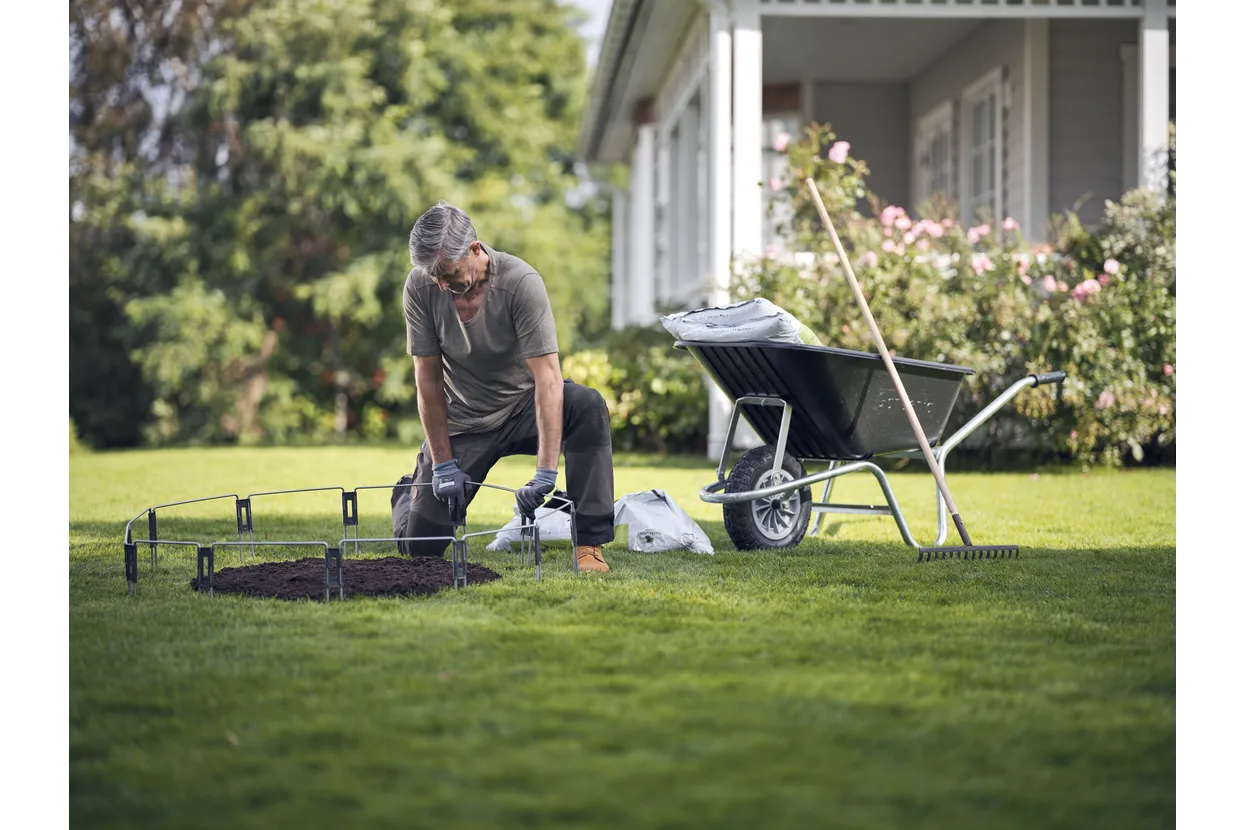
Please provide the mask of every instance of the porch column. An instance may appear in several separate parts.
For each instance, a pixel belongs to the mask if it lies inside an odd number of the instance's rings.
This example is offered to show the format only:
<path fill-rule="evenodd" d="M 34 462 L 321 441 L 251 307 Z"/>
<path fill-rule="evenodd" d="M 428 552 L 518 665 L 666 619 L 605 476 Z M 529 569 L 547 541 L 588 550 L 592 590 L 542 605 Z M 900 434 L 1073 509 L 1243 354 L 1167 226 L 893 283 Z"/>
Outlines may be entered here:
<path fill-rule="evenodd" d="M 657 303 L 664 303 L 669 295 L 672 272 L 671 257 L 671 243 L 673 238 L 672 217 L 671 167 L 674 137 L 670 132 L 662 132 L 658 130 L 656 158 L 655 235 L 655 267 L 654 298 Z"/>
<path fill-rule="evenodd" d="M 734 190 L 733 253 L 736 257 L 760 254 L 762 249 L 763 196 L 761 180 L 763 175 L 762 152 L 762 40 L 759 11 L 752 7 L 744 7 L 735 11 L 733 43 L 734 59 L 733 122 L 733 170 Z"/>
<path fill-rule="evenodd" d="M 628 267 L 628 281 L 627 323 L 645 325 L 653 322 L 654 309 L 655 259 L 655 152 L 656 124 L 646 123 L 638 126 L 631 170 L 630 205 L 630 245 L 627 253 Z"/>
<path fill-rule="evenodd" d="M 624 191 L 616 187 L 612 194 L 611 229 L 611 327 L 616 330 L 626 327 L 628 318 L 627 311 L 628 273 L 626 252 L 630 243 L 628 232 L 628 194 Z"/>
<path fill-rule="evenodd" d="M 1049 193 L 1049 144 L 1050 123 L 1049 119 L 1050 97 L 1049 20 L 1044 18 L 1025 20 L 1024 73 L 1027 86 L 1024 97 L 1024 123 L 1026 146 L 1024 173 L 1024 189 L 1026 200 L 1023 222 L 1024 233 L 1030 241 L 1041 242 L 1046 240 L 1048 222 L 1050 218 Z"/>
<path fill-rule="evenodd" d="M 729 296 L 729 272 L 732 247 L 731 234 L 731 102 L 731 80 L 732 64 L 730 22 L 724 3 L 712 4 L 710 11 L 707 120 L 707 185 L 708 245 L 707 270 L 711 277 L 711 285 L 708 296 L 710 306 L 727 304 Z M 706 374 L 706 386 L 709 390 L 709 429 L 707 441 L 707 456 L 717 459 L 721 454 L 731 410 L 731 402 Z"/>
<path fill-rule="evenodd" d="M 1169 78 L 1169 39 L 1166 0 L 1144 0 L 1145 8 L 1139 31 L 1139 86 L 1140 90 L 1139 107 L 1138 184 L 1162 193 L 1166 193 L 1168 160 Z"/>
<path fill-rule="evenodd" d="M 697 259 L 697 225 L 698 207 L 696 203 L 697 147 L 700 132 L 699 117 L 699 97 L 694 97 L 682 114 L 678 125 L 679 147 L 677 166 L 678 185 L 676 207 L 678 214 L 677 229 L 674 288 L 679 304 L 686 303 L 688 287 L 696 283 Z"/>
<path fill-rule="evenodd" d="M 761 254 L 763 247 L 764 198 L 762 186 L 763 167 L 762 42 L 760 13 L 755 6 L 739 4 L 734 13 L 733 54 L 733 231 L 732 264 L 737 266 L 740 260 Z M 762 443 L 750 425 L 741 420 L 734 437 L 732 449 L 746 449 L 758 446 Z"/>

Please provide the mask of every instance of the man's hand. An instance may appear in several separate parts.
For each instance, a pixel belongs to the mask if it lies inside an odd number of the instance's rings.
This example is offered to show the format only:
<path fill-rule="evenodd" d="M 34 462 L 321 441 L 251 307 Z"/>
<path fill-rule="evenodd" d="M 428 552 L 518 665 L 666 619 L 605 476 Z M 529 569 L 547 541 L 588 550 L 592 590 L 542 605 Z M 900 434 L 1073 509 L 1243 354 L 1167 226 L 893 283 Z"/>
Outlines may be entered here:
<path fill-rule="evenodd" d="M 458 468 L 456 460 L 450 460 L 433 466 L 433 474 L 432 487 L 434 496 L 448 505 L 452 522 L 459 523 L 465 514 L 468 477 Z"/>
<path fill-rule="evenodd" d="M 530 520 L 534 520 L 536 509 L 544 504 L 545 500 L 555 487 L 557 475 L 557 470 L 545 468 L 537 468 L 534 478 L 516 492 L 516 501 L 522 516 Z"/>

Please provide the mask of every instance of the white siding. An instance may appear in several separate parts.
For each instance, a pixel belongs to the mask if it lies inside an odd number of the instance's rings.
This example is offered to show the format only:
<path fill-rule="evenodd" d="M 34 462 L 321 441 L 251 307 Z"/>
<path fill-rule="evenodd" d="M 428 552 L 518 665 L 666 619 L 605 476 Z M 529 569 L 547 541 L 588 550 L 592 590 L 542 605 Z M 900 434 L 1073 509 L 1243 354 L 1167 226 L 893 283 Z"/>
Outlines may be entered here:
<path fill-rule="evenodd" d="M 851 156 L 864 160 L 869 168 L 868 187 L 888 203 L 907 205 L 909 192 L 910 145 L 908 141 L 908 98 L 907 85 L 902 83 L 839 83 L 820 81 L 815 84 L 814 119 L 829 124 L 840 139 L 851 143 Z"/>
<path fill-rule="evenodd" d="M 1137 41 L 1138 25 L 1135 21 L 1055 21 L 1050 23 L 1051 73 L 1050 189 L 1051 211 L 1058 214 L 1072 208 L 1079 199 L 1086 198 L 1077 212 L 1083 223 L 1092 224 L 1101 220 L 1105 199 L 1117 200 L 1123 193 L 1123 98 L 1124 82 L 1120 46 Z"/>
<path fill-rule="evenodd" d="M 1003 125 L 1003 215 L 1022 216 L 1024 203 L 1023 181 L 1024 147 L 1023 114 L 1024 23 L 1020 21 L 992 20 L 981 24 L 913 80 L 910 91 L 910 126 L 908 132 L 908 148 L 915 139 L 916 124 L 921 117 L 940 104 L 949 100 L 957 101 L 962 91 L 992 69 L 1002 66 L 1005 107 Z M 958 104 L 953 132 L 955 168 L 953 172 L 953 186 L 958 188 L 960 150 L 959 146 L 960 126 Z"/>

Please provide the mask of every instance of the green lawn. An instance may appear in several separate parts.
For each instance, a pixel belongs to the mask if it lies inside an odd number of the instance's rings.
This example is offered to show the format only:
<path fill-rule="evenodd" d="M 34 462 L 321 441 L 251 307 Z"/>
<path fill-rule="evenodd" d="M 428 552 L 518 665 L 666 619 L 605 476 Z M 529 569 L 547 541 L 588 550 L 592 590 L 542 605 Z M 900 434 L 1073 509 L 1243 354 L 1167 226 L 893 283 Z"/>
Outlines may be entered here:
<path fill-rule="evenodd" d="M 611 574 L 574 577 L 564 545 L 548 552 L 541 583 L 511 555 L 473 548 L 472 558 L 504 574 L 500 581 L 432 597 L 323 603 L 196 597 L 187 586 L 196 566 L 190 549 L 165 549 L 155 575 L 142 548 L 138 597 L 127 597 L 121 542 L 125 522 L 151 505 L 225 493 L 390 483 L 414 461 L 410 448 L 153 451 L 70 456 L 70 817 L 74 826 L 135 828 L 552 827 L 1152 828 L 1175 824 L 1175 470 L 951 475 L 950 485 L 975 542 L 1021 544 L 1019 561 L 917 563 L 889 518 L 849 518 L 785 553 L 736 553 L 723 531 L 720 509 L 700 502 L 697 489 L 713 479 L 713 464 L 698 459 L 649 467 L 643 459 L 619 459 L 616 494 L 663 488 L 706 529 L 718 555 L 626 553 L 624 536 L 605 550 Z M 340 498 L 334 492 L 255 499 L 256 538 L 340 538 Z M 234 539 L 231 499 L 160 513 L 162 538 Z M 933 537 L 933 479 L 904 472 L 891 477 L 914 532 L 925 542 Z M 363 535 L 388 535 L 388 493 L 377 489 L 360 496 Z M 486 493 L 472 510 L 472 528 L 499 527 L 510 515 L 502 494 Z M 836 486 L 836 500 L 878 501 L 873 478 L 853 475 Z M 509 459 L 490 481 L 516 487 L 528 479 L 533 459 Z M 218 568 L 237 563 L 236 555 L 219 554 Z"/>

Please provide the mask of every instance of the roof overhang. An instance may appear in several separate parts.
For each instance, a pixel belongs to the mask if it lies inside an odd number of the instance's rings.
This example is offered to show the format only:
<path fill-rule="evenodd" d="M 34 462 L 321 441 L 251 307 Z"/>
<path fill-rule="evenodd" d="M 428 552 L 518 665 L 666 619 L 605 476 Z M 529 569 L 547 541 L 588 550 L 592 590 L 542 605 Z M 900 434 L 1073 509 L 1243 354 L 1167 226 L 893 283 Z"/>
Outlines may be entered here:
<path fill-rule="evenodd" d="M 590 162 L 616 162 L 625 160 L 630 146 L 637 108 L 646 107 L 657 95 L 690 25 L 705 5 L 697 0 L 614 0 L 611 9 L 581 127 L 578 149 L 579 157 Z"/>

